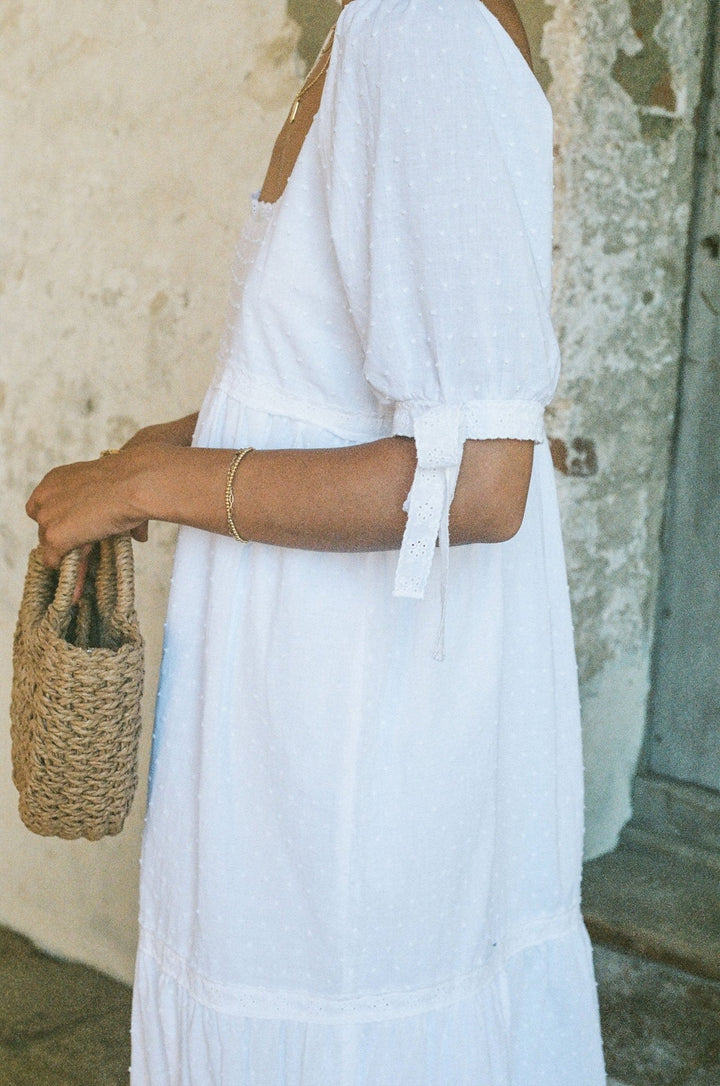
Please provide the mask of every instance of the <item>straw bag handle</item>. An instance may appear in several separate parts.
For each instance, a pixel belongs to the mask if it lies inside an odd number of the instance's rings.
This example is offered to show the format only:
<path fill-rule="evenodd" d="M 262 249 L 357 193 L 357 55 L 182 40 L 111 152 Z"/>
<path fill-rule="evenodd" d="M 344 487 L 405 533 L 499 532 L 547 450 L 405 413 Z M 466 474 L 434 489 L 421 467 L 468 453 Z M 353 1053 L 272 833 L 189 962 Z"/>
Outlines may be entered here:
<path fill-rule="evenodd" d="M 60 565 L 57 585 L 54 596 L 53 605 L 56 611 L 61 615 L 67 614 L 71 609 L 79 572 L 83 558 L 83 553 L 78 547 L 64 556 Z"/>
<path fill-rule="evenodd" d="M 134 571 L 132 545 L 129 533 L 105 539 L 93 545 L 100 548 L 100 556 L 96 589 L 100 609 L 106 615 L 130 616 L 134 609 Z M 72 606 L 79 573 L 84 556 L 81 548 L 76 548 L 62 559 L 53 604 L 59 615 L 68 614 Z"/>
<path fill-rule="evenodd" d="M 100 541 L 100 558 L 96 578 L 96 590 L 100 611 L 108 616 L 112 614 L 116 617 L 126 619 L 134 612 L 134 570 L 132 544 L 130 535 L 126 533 Z"/>

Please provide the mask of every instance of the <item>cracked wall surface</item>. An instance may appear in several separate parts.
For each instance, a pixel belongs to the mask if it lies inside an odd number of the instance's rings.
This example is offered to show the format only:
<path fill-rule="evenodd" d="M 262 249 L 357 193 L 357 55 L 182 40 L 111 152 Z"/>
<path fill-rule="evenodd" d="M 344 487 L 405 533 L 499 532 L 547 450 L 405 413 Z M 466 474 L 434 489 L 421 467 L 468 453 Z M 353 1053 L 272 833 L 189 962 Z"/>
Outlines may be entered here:
<path fill-rule="evenodd" d="M 83 5 L 49 6 L 38 0 L 9 0 L 0 12 L 0 144 L 3 148 L 0 247 L 0 486 L 0 566 L 5 590 L 0 597 L 0 699 L 9 703 L 9 649 L 32 527 L 21 512 L 30 487 L 49 466 L 117 445 L 139 425 L 194 409 L 211 374 L 223 325 L 233 244 L 288 104 L 337 9 L 334 0 L 185 0 L 181 11 L 167 0 L 87 0 Z M 580 666 L 586 744 L 589 853 L 611 847 L 629 809 L 630 785 L 644 726 L 660 527 L 675 403 L 696 108 L 707 7 L 705 0 L 521 0 L 538 73 L 552 100 L 557 125 L 556 322 L 565 358 L 562 382 L 548 421 L 561 497 Z M 126 978 L 131 975 L 135 933 L 136 869 L 143 799 L 140 794 L 123 836 L 94 845 L 34 839 L 19 825 L 9 773 L 0 785 L 0 918 L 57 951 L 85 959 Z M 151 543 L 138 550 L 138 600 L 148 647 L 148 673 L 156 675 L 174 532 L 155 526 Z M 146 698 L 145 756 L 150 735 L 152 680 Z M 0 743 L 8 765 L 8 731 Z"/>
<path fill-rule="evenodd" d="M 543 46 L 554 78 L 549 93 L 555 111 L 557 152 L 556 195 L 555 316 L 563 353 L 563 373 L 557 398 L 548 417 L 560 487 L 579 660 L 586 752 L 587 852 L 593 856 L 612 847 L 630 811 L 631 784 L 644 732 L 659 556 L 659 535 L 667 480 L 680 355 L 689 222 L 693 193 L 694 120 L 699 93 L 709 7 L 705 0 L 555 0 L 553 19 L 546 25 Z M 567 454 L 568 471 L 558 462 Z"/>
<path fill-rule="evenodd" d="M 626 44 L 619 51 L 612 69 L 612 75 L 638 106 L 645 107 L 640 115 L 641 129 L 647 137 L 669 135 L 673 128 L 677 106 L 677 98 L 673 85 L 673 77 L 668 50 L 661 42 L 657 33 L 663 16 L 663 0 L 632 0 L 630 7 L 631 25 L 636 38 L 632 45 Z"/>

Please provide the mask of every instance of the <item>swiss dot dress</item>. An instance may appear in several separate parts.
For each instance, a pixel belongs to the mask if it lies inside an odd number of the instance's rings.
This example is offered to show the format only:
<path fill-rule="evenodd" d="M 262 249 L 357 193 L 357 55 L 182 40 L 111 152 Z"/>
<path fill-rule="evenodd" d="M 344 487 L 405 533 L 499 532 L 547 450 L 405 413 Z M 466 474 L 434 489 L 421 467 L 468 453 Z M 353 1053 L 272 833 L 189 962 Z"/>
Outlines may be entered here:
<path fill-rule="evenodd" d="M 550 106 L 512 40 L 479 0 L 353 0 L 340 15 L 321 105 L 282 198 L 275 206 L 256 204 L 239 246 L 233 316 L 221 364 L 200 413 L 195 444 L 228 448 L 337 447 L 399 433 L 415 438 L 418 460 L 401 552 L 325 553 L 249 544 L 187 528 L 180 531 L 167 621 L 142 869 L 141 922 L 133 1020 L 132 1086 L 603 1086 L 604 1078 L 591 952 L 579 909 L 583 799 L 576 668 L 554 479 L 542 418 L 558 377 L 558 352 L 550 321 L 552 148 Z M 536 443 L 526 514 L 518 534 L 506 543 L 447 547 L 448 511 L 466 438 L 527 438 Z"/>

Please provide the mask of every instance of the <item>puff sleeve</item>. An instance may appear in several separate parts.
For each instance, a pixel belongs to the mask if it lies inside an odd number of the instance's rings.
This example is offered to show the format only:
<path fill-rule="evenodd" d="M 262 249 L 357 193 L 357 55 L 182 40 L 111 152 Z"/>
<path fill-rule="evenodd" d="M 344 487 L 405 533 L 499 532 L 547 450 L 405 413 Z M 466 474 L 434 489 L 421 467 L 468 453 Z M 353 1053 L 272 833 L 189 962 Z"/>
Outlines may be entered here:
<path fill-rule="evenodd" d="M 343 287 L 363 351 L 365 376 L 381 404 L 392 406 L 394 433 L 415 438 L 417 469 L 405 507 L 408 517 L 396 573 L 395 595 L 422 598 L 438 541 L 447 577 L 449 513 L 466 438 L 544 439 L 543 410 L 553 394 L 558 374 L 558 350 L 549 315 L 552 212 L 552 122 L 548 103 L 522 55 L 496 19 L 476 0 L 440 4 L 423 0 L 365 0 L 347 7 L 339 20 L 319 124 L 329 223 Z"/>

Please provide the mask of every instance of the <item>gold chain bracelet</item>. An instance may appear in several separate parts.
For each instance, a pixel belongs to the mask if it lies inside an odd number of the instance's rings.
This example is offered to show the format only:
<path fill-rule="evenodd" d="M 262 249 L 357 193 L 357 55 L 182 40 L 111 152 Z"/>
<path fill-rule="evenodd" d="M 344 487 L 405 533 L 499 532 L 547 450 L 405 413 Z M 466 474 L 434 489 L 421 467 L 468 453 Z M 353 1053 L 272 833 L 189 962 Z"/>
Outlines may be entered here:
<path fill-rule="evenodd" d="M 225 502 L 228 532 L 234 539 L 246 545 L 249 541 L 241 536 L 237 530 L 233 519 L 234 493 L 233 487 L 235 475 L 238 467 L 240 463 L 246 455 L 255 450 L 251 447 L 247 447 L 236 451 L 233 457 L 228 470 L 225 493 Z"/>

